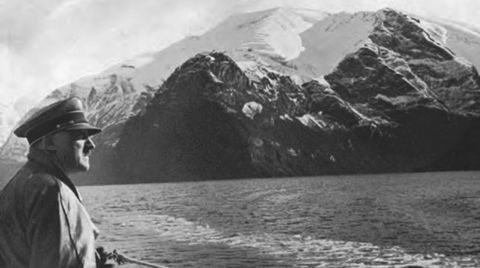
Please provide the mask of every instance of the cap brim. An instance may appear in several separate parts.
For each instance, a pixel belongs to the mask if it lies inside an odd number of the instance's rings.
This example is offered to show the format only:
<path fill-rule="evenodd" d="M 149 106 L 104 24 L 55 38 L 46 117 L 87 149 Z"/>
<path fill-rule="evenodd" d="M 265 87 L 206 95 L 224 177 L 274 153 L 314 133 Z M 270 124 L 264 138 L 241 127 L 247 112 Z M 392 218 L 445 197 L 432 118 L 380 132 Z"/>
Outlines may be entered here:
<path fill-rule="evenodd" d="M 33 144 L 39 140 L 43 137 L 47 135 L 51 135 L 55 133 L 63 131 L 78 130 L 87 130 L 88 134 L 88 136 L 91 136 L 100 133 L 102 130 L 87 123 L 79 123 L 77 124 L 55 130 L 44 135 L 40 137 L 35 140 L 31 141 L 30 144 Z"/>
<path fill-rule="evenodd" d="M 79 130 L 85 130 L 87 131 L 89 136 L 91 136 L 100 133 L 102 130 L 87 123 L 79 123 L 74 125 L 73 125 L 57 130 L 56 132 L 60 131 Z"/>

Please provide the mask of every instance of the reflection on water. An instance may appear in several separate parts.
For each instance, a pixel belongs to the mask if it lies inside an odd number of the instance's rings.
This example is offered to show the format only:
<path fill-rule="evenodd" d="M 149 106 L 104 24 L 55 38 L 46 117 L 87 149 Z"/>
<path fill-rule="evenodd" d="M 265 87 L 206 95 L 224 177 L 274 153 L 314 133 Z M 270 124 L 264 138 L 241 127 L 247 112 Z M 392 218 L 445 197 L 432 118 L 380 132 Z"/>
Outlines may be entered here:
<path fill-rule="evenodd" d="M 438 173 L 300 178 L 220 181 L 154 184 L 80 187 L 81 191 L 94 220 L 102 231 L 101 242 L 109 251 L 115 248 L 129 256 L 171 267 L 407 267 L 411 265 L 430 267 L 480 267 L 480 173 L 466 172 L 462 173 Z"/>

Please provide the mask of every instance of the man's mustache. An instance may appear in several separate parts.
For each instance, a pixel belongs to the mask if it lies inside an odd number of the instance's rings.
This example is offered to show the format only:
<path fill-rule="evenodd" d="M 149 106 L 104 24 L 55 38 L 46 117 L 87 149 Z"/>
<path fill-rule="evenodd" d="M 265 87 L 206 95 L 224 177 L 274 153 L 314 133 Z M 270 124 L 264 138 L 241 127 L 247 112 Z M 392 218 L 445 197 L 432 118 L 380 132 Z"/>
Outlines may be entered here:
<path fill-rule="evenodd" d="M 89 141 L 87 141 L 84 146 L 83 151 L 84 154 L 89 154 L 94 148 L 93 144 Z"/>

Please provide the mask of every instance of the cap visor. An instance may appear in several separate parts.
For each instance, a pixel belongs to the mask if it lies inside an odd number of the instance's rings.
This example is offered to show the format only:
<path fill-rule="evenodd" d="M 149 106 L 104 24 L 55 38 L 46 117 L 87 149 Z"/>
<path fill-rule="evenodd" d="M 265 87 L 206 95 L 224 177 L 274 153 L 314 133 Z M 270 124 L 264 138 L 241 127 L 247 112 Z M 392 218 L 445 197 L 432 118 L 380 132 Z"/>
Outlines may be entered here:
<path fill-rule="evenodd" d="M 87 131 L 89 136 L 91 136 L 100 133 L 102 130 L 87 123 L 79 123 L 62 129 L 60 129 L 64 131 L 73 130 L 85 130 Z"/>

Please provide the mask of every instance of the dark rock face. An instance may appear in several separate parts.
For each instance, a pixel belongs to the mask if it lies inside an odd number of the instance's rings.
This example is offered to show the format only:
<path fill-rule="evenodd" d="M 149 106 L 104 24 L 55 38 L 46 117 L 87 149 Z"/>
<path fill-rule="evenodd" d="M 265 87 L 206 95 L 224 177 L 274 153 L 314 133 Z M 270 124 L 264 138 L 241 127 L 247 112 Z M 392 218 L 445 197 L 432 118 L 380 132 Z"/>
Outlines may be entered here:
<path fill-rule="evenodd" d="M 200 55 L 189 60 L 167 80 L 151 102 L 144 114 L 135 117 L 128 121 L 117 148 L 117 161 L 120 168 L 118 176 L 126 174 L 130 179 L 165 180 L 184 180 L 245 177 L 254 176 L 254 170 L 249 156 L 247 134 L 242 121 L 233 113 L 229 113 L 228 108 L 240 110 L 242 101 L 247 98 L 250 81 L 230 59 L 221 54 Z"/>
<path fill-rule="evenodd" d="M 117 163 L 113 161 L 115 155 L 113 150 L 117 144 L 126 122 L 132 114 L 140 114 L 144 113 L 147 105 L 152 99 L 155 90 L 151 88 L 140 94 L 133 94 L 132 86 L 124 81 L 121 81 L 120 86 L 115 86 L 118 76 L 111 76 L 112 81 L 107 90 L 108 92 L 99 96 L 93 87 L 84 102 L 86 105 L 87 117 L 90 123 L 102 128 L 102 132 L 92 137 L 96 147 L 94 152 L 91 157 L 91 169 L 86 173 L 78 173 L 73 176 L 75 183 L 81 185 L 127 183 L 128 181 L 114 175 L 117 168 Z"/>
<path fill-rule="evenodd" d="M 404 77 L 406 82 L 410 83 L 418 92 L 444 103 L 449 109 L 460 110 L 466 109 L 477 111 L 480 94 L 480 80 L 477 70 L 472 64 L 458 58 L 445 46 L 441 42 L 437 36 L 421 27 L 419 21 L 404 14 L 388 9 L 378 12 L 377 26 L 369 37 L 375 45 L 379 59 L 388 67 Z"/>
<path fill-rule="evenodd" d="M 177 180 L 220 179 L 246 177 L 291 176 L 349 173 L 400 172 L 463 169 L 479 169 L 480 147 L 474 136 L 480 131 L 480 118 L 468 109 L 452 111 L 433 95 L 422 94 L 401 75 L 393 71 L 384 64 L 377 54 L 368 48 L 362 48 L 341 62 L 335 72 L 327 77 L 333 88 L 325 87 L 313 81 L 298 87 L 287 78 L 272 73 L 260 84 L 250 82 L 230 58 L 220 53 L 200 54 L 185 63 L 168 79 L 147 108 L 145 113 L 137 116 L 128 121 L 117 147 L 118 176 L 126 177 L 128 181 L 137 180 Z"/>
<path fill-rule="evenodd" d="M 122 167 L 119 172 L 131 178 L 162 178 L 166 180 L 231 178 L 265 176 L 288 176 L 351 173 L 401 172 L 476 169 L 480 167 L 480 145 L 475 137 L 480 132 L 480 117 L 477 109 L 480 86 L 478 73 L 472 65 L 460 60 L 420 26 L 418 21 L 395 11 L 387 9 L 377 12 L 376 26 L 369 37 L 372 41 L 344 58 L 333 72 L 325 77 L 331 87 L 312 81 L 298 87 L 287 77 L 268 72 L 260 83 L 251 83 L 230 58 L 218 53 L 198 55 L 185 63 L 169 78 L 148 108 L 146 113 L 129 121 L 117 148 L 117 155 Z"/>

